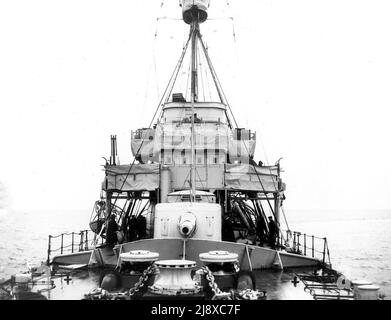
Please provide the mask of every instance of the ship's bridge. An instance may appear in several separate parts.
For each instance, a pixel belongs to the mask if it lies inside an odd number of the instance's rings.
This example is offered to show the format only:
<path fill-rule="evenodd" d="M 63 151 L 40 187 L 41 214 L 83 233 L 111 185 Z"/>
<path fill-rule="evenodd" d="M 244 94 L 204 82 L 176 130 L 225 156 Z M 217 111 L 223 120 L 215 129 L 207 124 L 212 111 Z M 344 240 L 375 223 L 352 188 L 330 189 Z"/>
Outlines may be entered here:
<path fill-rule="evenodd" d="M 215 121 L 205 121 L 201 117 L 194 125 L 194 138 L 193 145 L 196 155 L 196 164 L 248 163 L 250 157 L 254 156 L 256 144 L 256 133 L 246 129 L 241 128 L 231 129 L 226 123 Z M 133 154 L 140 163 L 162 163 L 168 165 L 191 165 L 192 131 L 191 119 L 184 121 L 168 121 L 158 124 L 152 128 L 148 128 L 140 129 L 132 133 L 131 145 Z"/>
<path fill-rule="evenodd" d="M 195 123 L 202 123 L 227 124 L 226 107 L 224 104 L 217 102 L 197 102 L 193 104 L 189 102 L 169 102 L 163 106 L 163 111 L 160 122 L 164 124 L 167 123 L 191 123 L 193 114 L 192 109 L 194 104 L 194 118 Z"/>

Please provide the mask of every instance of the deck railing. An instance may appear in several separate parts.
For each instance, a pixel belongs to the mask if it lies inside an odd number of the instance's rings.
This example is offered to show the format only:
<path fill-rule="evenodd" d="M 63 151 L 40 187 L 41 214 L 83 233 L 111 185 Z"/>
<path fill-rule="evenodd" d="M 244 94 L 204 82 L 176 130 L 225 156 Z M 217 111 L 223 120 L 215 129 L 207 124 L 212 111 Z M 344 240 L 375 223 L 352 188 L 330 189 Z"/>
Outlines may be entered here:
<path fill-rule="evenodd" d="M 295 231 L 287 230 L 280 230 L 280 236 L 279 234 L 278 244 L 282 247 L 289 247 L 292 252 L 320 260 L 324 266 L 327 266 L 331 267 L 331 261 L 327 238 L 326 237 L 322 238 Z"/>
<path fill-rule="evenodd" d="M 322 238 L 295 231 L 287 230 L 280 230 L 277 243 L 280 248 L 284 247 L 294 253 L 314 258 L 320 260 L 323 264 L 325 266 L 331 267 L 331 262 L 329 249 L 327 239 L 326 237 Z M 100 237 L 96 234 L 90 237 L 91 230 L 83 230 L 79 232 L 63 233 L 56 236 L 49 235 L 47 255 L 47 264 L 50 265 L 50 257 L 53 252 L 60 254 L 80 252 L 90 250 L 96 245 L 104 243 L 104 238 Z M 56 245 L 55 249 L 52 248 Z"/>
<path fill-rule="evenodd" d="M 90 236 L 90 230 L 83 230 L 78 232 L 63 233 L 55 236 L 49 235 L 48 243 L 47 258 L 47 264 L 50 265 L 50 257 L 52 253 L 65 254 L 87 251 L 93 248 L 93 246 L 99 243 L 99 241 L 102 245 L 104 240 L 101 236 L 98 240 L 97 236 L 94 232 L 94 236 Z"/>

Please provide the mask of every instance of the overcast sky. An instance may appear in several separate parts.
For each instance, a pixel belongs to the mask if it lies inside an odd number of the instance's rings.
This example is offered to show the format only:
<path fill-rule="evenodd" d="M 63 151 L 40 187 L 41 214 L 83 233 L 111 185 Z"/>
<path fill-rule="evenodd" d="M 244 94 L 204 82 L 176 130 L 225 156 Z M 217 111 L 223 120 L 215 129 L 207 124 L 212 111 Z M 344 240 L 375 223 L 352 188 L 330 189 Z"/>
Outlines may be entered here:
<path fill-rule="evenodd" d="M 202 26 L 202 32 L 209 47 L 211 57 L 240 126 L 257 131 L 258 143 L 256 158 L 272 164 L 281 157 L 287 189 L 285 209 L 391 209 L 391 153 L 390 149 L 391 63 L 391 1 L 384 0 L 228 0 L 211 0 L 210 20 Z M 120 160 L 122 164 L 131 162 L 130 131 L 148 125 L 173 68 L 176 63 L 189 27 L 179 20 L 170 19 L 180 17 L 178 0 L 152 1 L 116 0 L 0 0 L 0 192 L 12 208 L 27 210 L 77 209 L 89 212 L 98 197 L 103 176 L 103 156 L 109 156 L 110 134 L 117 134 Z M 155 20 L 163 15 L 169 19 Z"/>

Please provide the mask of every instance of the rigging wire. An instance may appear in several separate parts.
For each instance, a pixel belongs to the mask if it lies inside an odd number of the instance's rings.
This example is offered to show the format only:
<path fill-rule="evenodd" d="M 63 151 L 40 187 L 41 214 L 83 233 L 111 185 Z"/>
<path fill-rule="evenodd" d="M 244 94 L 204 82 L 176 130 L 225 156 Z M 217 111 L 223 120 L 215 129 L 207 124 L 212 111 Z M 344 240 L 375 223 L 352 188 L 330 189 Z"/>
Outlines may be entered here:
<path fill-rule="evenodd" d="M 169 89 L 173 79 L 177 77 L 180 68 L 179 68 L 183 60 L 184 56 L 186 52 L 191 39 L 191 33 L 190 33 L 186 44 L 181 55 L 180 60 L 179 60 L 167 86 L 163 95 L 160 100 L 155 112 L 149 125 L 148 128 L 152 128 L 151 127 L 158 112 L 164 100 L 166 94 Z M 119 198 L 119 196 L 128 178 L 135 163 L 136 159 L 136 157 L 135 156 L 133 160 L 131 163 L 124 180 L 119 190 L 121 190 L 120 191 L 115 199 L 114 204 L 110 207 L 110 211 L 108 215 L 109 217 L 112 212 L 113 208 L 116 204 Z M 145 141 L 143 139 L 137 151 L 136 156 L 140 151 Z"/>
<path fill-rule="evenodd" d="M 209 83 L 209 74 L 208 76 L 207 68 L 204 68 L 205 77 L 206 81 L 206 83 Z M 212 103 L 212 96 L 210 86 L 207 86 L 208 89 L 209 99 Z"/>
<path fill-rule="evenodd" d="M 233 37 L 235 45 L 236 45 L 237 40 L 236 37 L 236 33 L 235 29 L 234 18 L 232 17 L 230 17 L 230 19 L 232 23 L 232 27 Z"/>
<path fill-rule="evenodd" d="M 235 52 L 237 63 L 237 69 L 240 70 L 239 65 L 240 65 L 239 61 L 239 57 L 237 49 L 238 46 L 237 41 L 235 24 L 233 14 L 230 18 L 232 23 L 232 32 L 235 48 Z M 268 160 L 267 154 L 265 148 L 262 138 L 261 139 L 261 143 L 265 157 L 266 163 L 268 165 L 270 164 Z M 226 0 L 226 4 L 232 14 L 232 11 L 231 4 L 229 0 Z"/>
<path fill-rule="evenodd" d="M 156 57 L 156 52 L 157 34 L 158 36 L 157 29 L 157 22 L 156 25 L 156 29 L 154 38 L 153 49 L 152 47 L 153 55 L 153 62 L 155 74 L 155 82 L 157 93 L 157 97 L 159 100 L 160 94 L 160 92 L 158 79 L 159 79 L 158 75 Z"/>
<path fill-rule="evenodd" d="M 184 19 L 180 18 L 176 18 L 172 17 L 163 16 L 156 19 L 161 20 L 170 20 L 177 21 L 181 21 Z"/>
<path fill-rule="evenodd" d="M 166 96 L 166 94 L 168 98 L 165 102 L 168 102 L 168 100 L 171 94 L 172 90 L 172 89 L 171 85 L 174 79 L 174 82 L 176 78 L 180 69 L 180 65 L 182 64 L 183 60 L 191 39 L 191 35 L 189 35 L 189 37 L 181 55 L 181 56 L 174 70 L 167 86 L 162 96 L 154 115 L 150 124 L 149 127 L 150 128 L 160 108 L 161 107 Z M 170 89 L 171 86 L 171 90 L 168 95 L 167 95 L 167 93 Z"/>
<path fill-rule="evenodd" d="M 204 81 L 202 71 L 202 64 L 201 60 L 200 51 L 198 51 L 198 57 L 197 61 L 198 59 L 198 64 L 199 68 L 198 68 L 200 72 L 199 71 L 200 76 L 202 92 L 203 96 L 203 101 L 207 100 L 205 98 L 205 94 Z"/>
<path fill-rule="evenodd" d="M 270 201 L 260 177 L 256 167 L 256 165 L 252 164 L 252 165 L 257 177 L 263 191 L 266 196 L 266 199 L 269 206 L 272 214 L 273 214 L 274 218 L 276 218 L 275 213 L 270 202 Z M 235 18 L 231 17 L 232 25 L 233 38 L 234 40 L 237 65 L 239 65 L 239 60 L 237 50 L 236 32 L 235 31 L 234 19 Z M 274 175 L 270 167 L 268 168 L 272 177 L 273 187 L 274 185 L 275 190 L 278 190 L 278 187 L 275 182 L 273 177 Z M 241 142 L 244 146 L 246 150 L 246 154 L 250 157 L 250 153 L 245 142 L 242 139 Z M 229 0 L 226 0 L 227 6 L 230 7 L 230 3 Z M 284 215 L 285 221 L 287 225 L 288 229 L 289 229 L 286 219 L 285 214 Z M 266 156 L 266 154 L 263 143 L 262 144 L 263 148 L 265 154 Z M 230 109 L 230 110 L 232 114 L 232 110 Z"/>
<path fill-rule="evenodd" d="M 157 99 L 159 99 L 160 95 L 160 91 L 158 79 L 159 79 L 158 74 L 156 56 L 156 48 L 158 36 L 158 23 L 160 19 L 161 18 L 157 18 L 155 24 L 155 29 L 152 47 L 152 64 L 149 66 L 147 78 L 147 83 L 146 90 L 144 98 L 143 108 L 145 109 L 145 108 L 147 104 L 147 99 L 149 92 L 149 88 L 151 77 L 151 71 L 152 67 L 153 67 L 155 75 L 155 85 L 156 89 Z M 161 12 L 164 5 L 165 1 L 166 0 L 163 0 L 160 5 L 159 11 L 160 10 Z"/>
<path fill-rule="evenodd" d="M 237 127 L 239 126 L 238 125 L 231 108 L 229 104 L 225 94 L 212 63 L 209 56 L 208 51 L 202 38 L 200 36 L 200 42 L 202 46 L 205 55 L 210 69 L 212 73 L 212 76 L 214 80 L 220 99 L 228 108 L 230 112 L 236 126 Z M 230 128 L 232 128 L 232 124 L 229 117 L 227 113 L 226 113 Z"/>
<path fill-rule="evenodd" d="M 166 94 L 168 90 L 170 87 L 170 91 L 169 91 L 165 101 L 167 103 L 171 95 L 173 89 L 173 85 L 175 82 L 177 78 L 179 71 L 188 48 L 189 44 L 191 40 L 192 35 L 190 32 L 188 40 L 183 50 L 183 52 L 180 59 L 179 60 L 175 70 L 173 74 L 167 87 L 166 92 Z"/>
<path fill-rule="evenodd" d="M 204 79 L 206 84 L 209 84 L 210 82 L 209 76 L 208 73 L 206 66 L 205 68 L 200 68 L 201 78 Z M 200 66 L 203 66 L 207 64 L 206 58 L 205 55 L 201 56 L 201 52 L 199 52 L 200 58 Z M 212 98 L 211 89 L 209 85 L 205 85 L 208 90 L 209 97 L 209 101 L 212 102 Z M 202 72 L 204 72 L 204 75 L 202 75 Z M 206 98 L 206 92 L 205 94 L 205 100 Z"/>
<path fill-rule="evenodd" d="M 141 198 L 139 202 L 138 200 L 137 207 L 137 208 L 135 212 L 134 216 L 137 217 L 137 215 L 139 212 L 142 201 Z"/>
<path fill-rule="evenodd" d="M 175 92 L 183 92 L 184 87 L 185 83 L 185 81 L 183 81 L 183 79 L 185 76 L 185 74 L 183 66 L 182 66 L 179 72 L 178 77 L 177 83 L 174 84 L 174 86 L 178 87 Z"/>
<path fill-rule="evenodd" d="M 235 28 L 234 15 L 232 11 L 230 1 L 228 0 L 226 0 L 226 5 L 227 5 L 230 16 L 229 18 L 231 22 L 232 28 L 232 35 L 234 43 L 234 49 L 236 61 L 236 69 L 235 73 L 237 74 L 240 69 L 239 66 L 239 60 L 238 49 L 236 33 Z M 236 77 L 235 77 L 236 79 L 238 78 Z M 236 81 L 238 81 L 237 79 Z M 232 114 L 232 111 L 231 112 Z"/>
<path fill-rule="evenodd" d="M 240 70 L 239 65 L 240 65 L 238 52 L 237 47 L 238 47 L 236 33 L 235 24 L 233 14 L 230 18 L 232 23 L 232 32 L 234 43 L 236 60 L 237 66 L 237 70 Z M 261 143 L 267 166 L 269 170 L 271 175 L 273 175 L 267 155 L 263 141 L 262 137 L 260 137 L 261 139 Z M 283 215 L 286 225 L 289 231 L 289 226 L 286 217 L 285 213 L 283 209 L 282 205 L 279 207 L 281 207 Z M 232 14 L 231 5 L 229 0 L 226 0 L 226 4 L 229 9 L 231 14 Z M 268 199 L 268 203 L 271 210 L 274 216 L 274 211 L 271 206 L 271 205 Z M 274 180 L 275 179 L 272 179 L 274 187 L 276 190 L 278 189 Z M 261 182 L 256 169 L 254 165 L 254 169 L 260 182 Z M 247 151 L 248 155 L 250 156 L 248 149 Z M 263 187 L 262 185 L 263 192 L 264 191 L 265 191 Z M 247 150 L 247 146 L 244 144 L 246 148 Z"/>
<path fill-rule="evenodd" d="M 142 209 L 135 213 L 138 214 L 134 216 L 137 218 L 139 218 L 145 211 L 149 209 L 150 203 L 150 201 L 147 201 Z"/>
<path fill-rule="evenodd" d="M 191 70 L 191 66 L 189 63 L 188 70 L 187 74 L 188 74 L 186 87 L 185 98 L 186 99 L 187 99 L 190 87 L 189 86 L 190 80 Z"/>
<path fill-rule="evenodd" d="M 263 192 L 266 196 L 266 199 L 272 214 L 275 220 L 278 224 L 281 224 L 277 221 L 275 212 L 270 202 L 270 200 L 268 196 L 267 197 L 268 193 L 265 188 L 260 177 L 260 175 L 258 172 L 255 164 L 250 164 L 250 166 L 252 166 L 254 170 L 258 180 L 261 186 Z M 270 167 L 268 167 L 272 177 L 273 187 L 274 185 L 275 190 L 278 190 L 278 187 L 275 182 L 273 177 L 274 175 Z M 250 156 L 250 153 L 248 149 L 246 144 L 245 144 L 244 140 L 240 140 L 244 146 L 246 150 L 247 155 Z M 288 230 L 289 228 L 287 224 Z"/>
<path fill-rule="evenodd" d="M 156 20 L 155 29 L 154 41 L 152 50 L 153 52 L 153 62 L 155 74 L 155 82 L 157 94 L 157 99 L 159 99 L 160 95 L 160 91 L 158 79 L 159 79 L 158 75 L 156 59 L 156 46 L 158 34 L 158 24 L 160 19 L 159 16 Z M 159 11 L 162 12 L 163 7 L 165 3 L 165 0 L 162 0 L 160 6 Z"/>
<path fill-rule="evenodd" d="M 149 87 L 150 83 L 151 75 L 152 64 L 150 64 L 148 71 L 147 80 L 147 84 L 145 92 L 144 100 L 143 105 L 143 109 L 145 109 L 147 105 L 147 101 L 149 92 Z"/>
<path fill-rule="evenodd" d="M 208 21 L 213 21 L 224 20 L 231 19 L 231 17 L 213 17 L 215 18 L 208 17 Z"/>

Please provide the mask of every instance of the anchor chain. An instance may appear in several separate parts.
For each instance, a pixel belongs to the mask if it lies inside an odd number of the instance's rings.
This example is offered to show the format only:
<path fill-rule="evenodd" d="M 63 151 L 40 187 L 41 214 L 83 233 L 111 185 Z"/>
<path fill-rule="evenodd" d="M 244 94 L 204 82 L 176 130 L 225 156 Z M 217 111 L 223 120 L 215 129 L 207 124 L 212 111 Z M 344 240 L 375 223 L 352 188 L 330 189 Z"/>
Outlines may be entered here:
<path fill-rule="evenodd" d="M 230 290 L 230 292 L 223 292 L 218 286 L 216 282 L 213 274 L 207 266 L 203 266 L 202 269 L 203 270 L 209 285 L 214 295 L 213 294 L 212 300 L 259 300 L 266 299 L 266 292 L 255 290 L 250 289 L 238 290 Z"/>
<path fill-rule="evenodd" d="M 212 300 L 258 300 L 266 298 L 266 293 L 255 290 L 247 289 L 239 291 L 237 290 L 230 290 L 230 292 L 225 292 L 220 289 L 217 284 L 214 276 L 211 270 L 207 266 L 203 266 L 202 269 L 206 277 L 209 286 L 213 294 Z M 144 287 L 148 280 L 151 275 L 156 271 L 157 267 L 153 264 L 146 269 L 144 271 L 135 285 L 128 292 L 116 293 L 110 293 L 105 290 L 100 288 L 96 289 L 90 293 L 84 295 L 85 299 L 90 300 L 126 300 L 130 299 L 140 291 Z"/>
<path fill-rule="evenodd" d="M 211 271 L 207 266 L 203 266 L 202 269 L 203 270 L 209 285 L 214 295 L 213 294 L 212 300 L 231 300 L 231 293 L 229 292 L 223 292 L 218 286 L 215 281 L 214 275 Z"/>
<path fill-rule="evenodd" d="M 127 292 L 123 292 L 111 293 L 106 290 L 99 288 L 98 288 L 89 293 L 84 295 L 84 299 L 82 300 L 129 300 L 129 296 L 128 296 Z"/>
<path fill-rule="evenodd" d="M 266 298 L 266 292 L 255 290 L 249 289 L 245 289 L 240 291 L 239 290 L 236 294 L 233 290 L 232 293 L 234 297 L 233 299 L 236 300 L 265 300 Z"/>
<path fill-rule="evenodd" d="M 128 293 L 129 297 L 132 297 L 143 288 L 145 284 L 148 280 L 150 275 L 151 275 L 155 272 L 156 268 L 157 267 L 153 264 L 146 269 L 145 269 L 143 273 L 140 277 L 138 281 L 133 288 L 130 289 Z"/>
<path fill-rule="evenodd" d="M 98 288 L 89 293 L 84 295 L 84 300 L 127 300 L 131 299 L 134 295 L 142 289 L 148 280 L 150 275 L 153 274 L 156 269 L 156 265 L 152 265 L 143 271 L 143 273 L 140 277 L 138 281 L 133 288 L 126 292 L 119 292 L 111 293 L 101 288 Z"/>

